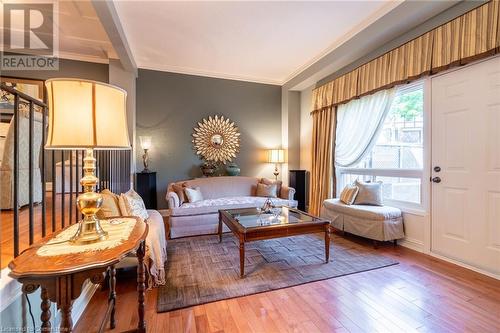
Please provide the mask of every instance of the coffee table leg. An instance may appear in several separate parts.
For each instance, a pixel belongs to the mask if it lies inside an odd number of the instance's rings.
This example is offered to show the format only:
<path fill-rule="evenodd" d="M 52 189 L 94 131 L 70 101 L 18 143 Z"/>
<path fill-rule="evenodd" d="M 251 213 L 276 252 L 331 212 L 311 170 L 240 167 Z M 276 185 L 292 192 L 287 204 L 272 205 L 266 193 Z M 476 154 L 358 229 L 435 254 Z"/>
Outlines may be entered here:
<path fill-rule="evenodd" d="M 244 277 L 244 270 L 245 252 L 244 241 L 240 239 L 239 249 L 240 253 L 240 277 Z"/>
<path fill-rule="evenodd" d="M 137 285 L 138 295 L 138 311 L 139 319 L 137 332 L 146 332 L 146 326 L 144 316 L 145 318 L 145 290 L 146 288 L 145 283 L 146 279 L 145 274 L 144 260 L 145 252 L 145 241 L 142 241 L 136 253 L 138 258 L 137 276 L 137 280 L 138 286 Z"/>
<path fill-rule="evenodd" d="M 325 229 L 325 263 L 327 263 L 329 262 L 330 246 L 330 228 L 328 225 Z"/>
<path fill-rule="evenodd" d="M 222 242 L 222 217 L 220 212 L 219 215 L 219 220 L 218 229 L 219 243 Z"/>

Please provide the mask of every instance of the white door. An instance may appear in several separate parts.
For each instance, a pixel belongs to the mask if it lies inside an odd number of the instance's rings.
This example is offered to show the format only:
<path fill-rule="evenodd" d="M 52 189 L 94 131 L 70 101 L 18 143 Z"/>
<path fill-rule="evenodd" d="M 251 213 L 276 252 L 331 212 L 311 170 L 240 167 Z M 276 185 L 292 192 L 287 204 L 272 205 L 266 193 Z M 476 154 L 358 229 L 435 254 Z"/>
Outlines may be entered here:
<path fill-rule="evenodd" d="M 496 57 L 473 65 L 432 78 L 432 178 L 432 252 L 445 256 L 500 276 L 500 58 Z"/>

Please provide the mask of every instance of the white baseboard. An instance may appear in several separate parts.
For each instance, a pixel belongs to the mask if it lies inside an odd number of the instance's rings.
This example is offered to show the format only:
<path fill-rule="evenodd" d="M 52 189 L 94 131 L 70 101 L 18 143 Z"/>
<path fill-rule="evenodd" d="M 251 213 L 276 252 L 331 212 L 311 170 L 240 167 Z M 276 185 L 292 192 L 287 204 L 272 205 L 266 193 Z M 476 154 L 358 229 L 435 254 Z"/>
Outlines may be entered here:
<path fill-rule="evenodd" d="M 470 265 L 453 259 L 447 257 L 430 251 L 429 255 L 431 255 L 431 256 L 442 260 L 473 271 L 493 278 L 499 280 L 500 280 L 500 275 L 495 274 L 476 267 Z"/>
<path fill-rule="evenodd" d="M 11 304 L 22 296 L 21 284 L 8 276 L 10 269 L 8 268 L 1 269 L 0 288 L 0 312 L 4 311 Z M 80 296 L 73 302 L 72 317 L 75 326 L 85 309 L 92 297 L 99 287 L 99 285 L 96 285 L 88 281 L 84 285 Z M 58 310 L 54 318 L 53 316 L 52 325 L 54 327 L 58 327 L 60 322 L 60 313 Z M 50 310 L 55 313 L 55 308 Z M 55 307 L 55 304 L 52 305 Z"/>
<path fill-rule="evenodd" d="M 398 240 L 398 244 L 404 247 L 420 252 L 425 252 L 424 249 L 424 245 L 422 241 L 410 238 L 405 238 L 401 240 Z"/>
<path fill-rule="evenodd" d="M 13 303 L 17 298 L 21 296 L 22 292 L 21 288 L 21 284 L 14 279 L 9 276 L 10 268 L 3 268 L 0 273 L 1 274 L 0 281 L 0 312 L 4 311 L 7 307 Z"/>

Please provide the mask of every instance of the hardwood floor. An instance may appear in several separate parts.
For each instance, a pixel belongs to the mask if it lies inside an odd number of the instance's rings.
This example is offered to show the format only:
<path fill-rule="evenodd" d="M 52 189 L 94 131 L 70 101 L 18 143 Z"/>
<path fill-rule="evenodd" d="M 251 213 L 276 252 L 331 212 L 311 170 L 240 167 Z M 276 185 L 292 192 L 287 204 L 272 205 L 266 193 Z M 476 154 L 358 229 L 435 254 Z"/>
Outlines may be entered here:
<path fill-rule="evenodd" d="M 5 268 L 13 258 L 14 254 L 14 243 L 13 210 L 4 210 L 0 212 L 1 233 L 0 252 L 0 269 Z M 29 247 L 29 208 L 25 206 L 19 210 L 19 248 L 20 252 Z M 71 199 L 69 194 L 65 194 L 65 213 L 64 215 L 65 225 L 74 224 L 76 220 L 75 211 L 77 208 L 75 204 L 76 200 L 76 194 L 74 193 Z M 40 204 L 34 205 L 34 243 L 42 238 L 42 208 Z M 47 191 L 46 220 L 46 236 L 52 234 L 52 193 Z M 62 212 L 61 208 L 62 194 L 57 194 L 56 197 L 55 232 L 62 228 Z"/>
<path fill-rule="evenodd" d="M 146 316 L 148 332 L 324 332 L 451 332 L 500 333 L 500 281 L 485 276 L 429 256 L 398 246 L 385 245 L 379 248 L 380 253 L 397 259 L 401 264 L 380 269 L 269 292 L 211 303 L 165 313 L 156 313 L 157 289 L 147 291 Z M 137 323 L 135 281 L 129 278 L 119 280 L 117 286 L 117 327 L 111 332 L 119 332 L 134 328 Z M 75 328 L 75 332 L 95 332 L 106 308 L 107 292 L 99 291 L 94 296 Z M 370 247 L 371 243 L 350 236 L 350 239 Z"/>

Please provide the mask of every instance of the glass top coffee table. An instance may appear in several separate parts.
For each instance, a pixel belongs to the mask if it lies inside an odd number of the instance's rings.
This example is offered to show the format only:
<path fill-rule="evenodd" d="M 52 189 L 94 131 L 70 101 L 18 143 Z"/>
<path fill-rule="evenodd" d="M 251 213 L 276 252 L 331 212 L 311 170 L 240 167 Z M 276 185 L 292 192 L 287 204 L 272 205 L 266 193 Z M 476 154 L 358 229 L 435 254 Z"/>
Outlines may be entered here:
<path fill-rule="evenodd" d="M 223 223 L 228 227 L 239 240 L 240 260 L 240 276 L 244 276 L 245 243 L 251 241 L 261 240 L 293 236 L 314 233 L 324 232 L 325 236 L 325 263 L 328 263 L 329 259 L 330 231 L 330 221 L 316 217 L 296 209 L 287 207 L 272 208 L 272 213 L 261 213 L 259 208 L 230 209 L 224 210 L 219 210 L 219 224 L 218 228 L 219 242 L 222 242 L 222 235 Z"/>

